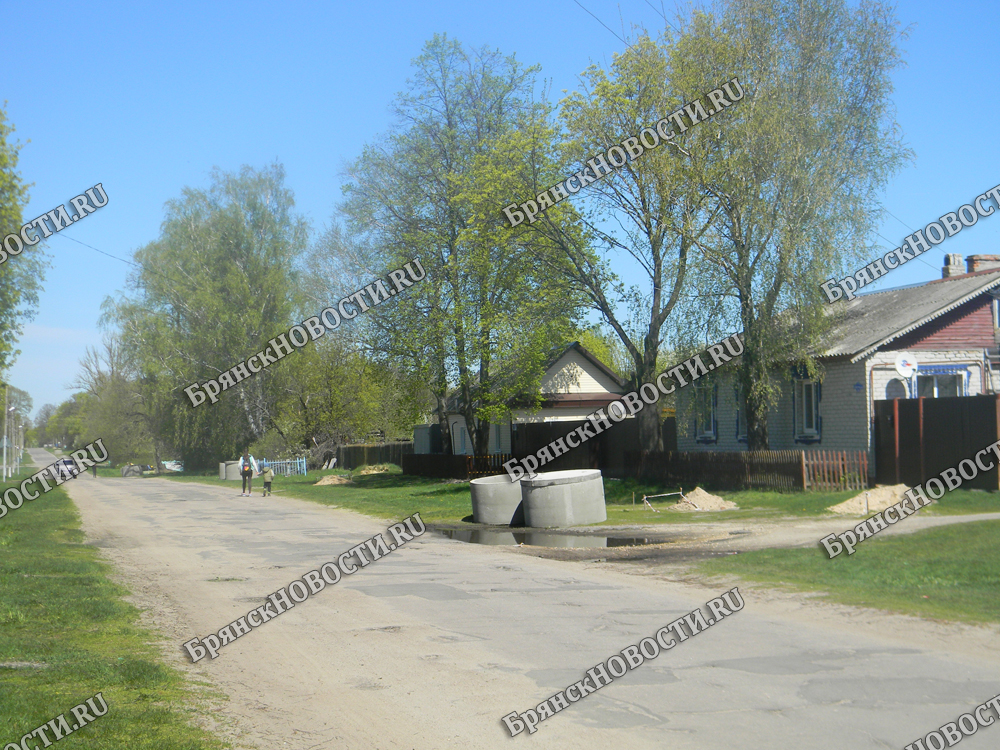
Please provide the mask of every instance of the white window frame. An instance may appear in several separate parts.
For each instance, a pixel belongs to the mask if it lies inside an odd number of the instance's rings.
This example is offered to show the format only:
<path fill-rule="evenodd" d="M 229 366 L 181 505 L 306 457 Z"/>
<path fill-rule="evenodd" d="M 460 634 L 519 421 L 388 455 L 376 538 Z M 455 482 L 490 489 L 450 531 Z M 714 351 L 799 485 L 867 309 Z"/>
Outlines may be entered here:
<path fill-rule="evenodd" d="M 933 390 L 933 394 L 930 398 L 943 398 L 937 394 L 939 390 L 938 381 L 938 377 L 953 377 L 957 379 L 958 387 L 957 397 L 962 397 L 966 395 L 965 390 L 965 377 L 960 373 L 929 373 L 921 375 L 918 371 L 915 377 L 917 378 L 916 386 L 916 393 L 918 397 L 920 393 L 919 382 L 919 378 L 933 378 L 934 383 Z"/>
<path fill-rule="evenodd" d="M 746 399 L 742 397 L 740 386 L 734 386 L 734 395 L 736 407 L 736 441 L 739 443 L 748 443 L 748 437 Z"/>
<path fill-rule="evenodd" d="M 715 382 L 696 383 L 694 385 L 694 426 L 695 440 L 702 443 L 717 442 L 718 438 L 717 432 L 717 390 Z M 707 420 L 702 413 L 702 403 L 706 396 L 710 399 Z M 702 430 L 706 422 L 709 429 Z"/>
<path fill-rule="evenodd" d="M 796 439 L 819 439 L 821 434 L 821 426 L 819 408 L 819 399 L 818 382 L 810 379 L 795 379 L 795 412 L 794 416 L 795 434 Z M 806 389 L 811 392 L 812 407 L 811 411 L 812 423 L 812 428 L 806 427 Z"/>

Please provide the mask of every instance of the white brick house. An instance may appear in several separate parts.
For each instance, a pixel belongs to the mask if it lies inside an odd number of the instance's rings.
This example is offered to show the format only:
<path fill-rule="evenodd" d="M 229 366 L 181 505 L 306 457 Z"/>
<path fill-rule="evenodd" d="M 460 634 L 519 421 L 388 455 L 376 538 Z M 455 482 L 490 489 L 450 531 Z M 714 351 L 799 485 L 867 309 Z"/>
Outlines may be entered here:
<path fill-rule="evenodd" d="M 980 395 L 997 392 L 1000 381 L 997 368 L 1000 324 L 996 295 L 1000 296 L 1000 256 L 969 256 L 967 269 L 961 267 L 961 256 L 948 255 L 943 278 L 926 283 L 861 295 L 853 300 L 834 303 L 829 310 L 838 317 L 827 336 L 819 360 L 823 370 L 820 383 L 809 380 L 790 366 L 783 374 L 780 400 L 768 415 L 769 449 L 873 450 L 874 401 L 883 399 Z M 731 369 L 703 377 L 678 393 L 678 451 L 746 451 L 745 416 Z M 908 378 L 900 375 L 895 364 L 901 352 L 919 365 Z"/>

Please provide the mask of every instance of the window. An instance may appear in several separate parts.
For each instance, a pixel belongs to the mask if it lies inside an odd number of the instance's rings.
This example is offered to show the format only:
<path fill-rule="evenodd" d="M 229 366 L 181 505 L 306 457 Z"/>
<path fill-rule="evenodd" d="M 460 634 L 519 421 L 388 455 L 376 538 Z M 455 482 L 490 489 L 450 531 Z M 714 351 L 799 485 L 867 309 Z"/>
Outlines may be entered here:
<path fill-rule="evenodd" d="M 820 386 L 815 381 L 807 380 L 796 380 L 793 399 L 794 405 L 794 416 L 796 440 L 802 442 L 809 442 L 818 441 L 820 437 L 821 418 L 819 414 Z"/>
<path fill-rule="evenodd" d="M 696 383 L 694 389 L 694 422 L 696 442 L 702 443 L 717 442 L 716 402 L 716 389 L 715 384 L 709 383 L 700 384 Z"/>
<path fill-rule="evenodd" d="M 741 394 L 740 390 L 737 386 L 734 390 L 734 396 L 736 404 L 736 440 L 743 443 L 747 443 L 747 411 L 746 398 Z"/>
<path fill-rule="evenodd" d="M 963 377 L 958 374 L 945 374 L 923 375 L 917 375 L 917 397 L 934 398 L 954 397 L 963 395 Z"/>

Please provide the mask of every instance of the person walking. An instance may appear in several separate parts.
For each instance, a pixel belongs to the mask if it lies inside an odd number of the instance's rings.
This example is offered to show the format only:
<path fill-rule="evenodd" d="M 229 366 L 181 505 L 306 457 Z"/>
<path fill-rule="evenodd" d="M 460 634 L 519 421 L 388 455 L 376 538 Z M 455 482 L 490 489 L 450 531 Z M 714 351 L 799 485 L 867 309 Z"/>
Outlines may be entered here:
<path fill-rule="evenodd" d="M 262 471 L 262 476 L 264 488 L 262 496 L 267 496 L 271 494 L 271 490 L 273 478 L 273 469 L 267 464 Z"/>
<path fill-rule="evenodd" d="M 259 473 L 258 466 L 253 456 L 246 450 L 240 462 L 240 470 L 243 486 L 243 491 L 240 496 L 249 497 L 252 491 L 252 478 L 254 474 Z"/>

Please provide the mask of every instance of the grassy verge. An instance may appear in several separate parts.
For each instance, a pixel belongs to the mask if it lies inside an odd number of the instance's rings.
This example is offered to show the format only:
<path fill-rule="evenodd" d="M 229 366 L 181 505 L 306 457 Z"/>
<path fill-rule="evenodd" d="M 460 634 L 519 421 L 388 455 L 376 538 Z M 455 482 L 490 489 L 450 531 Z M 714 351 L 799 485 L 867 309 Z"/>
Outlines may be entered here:
<path fill-rule="evenodd" d="M 71 728 L 76 723 L 70 709 L 101 691 L 109 712 L 64 738 L 59 748 L 129 748 L 135 750 L 214 750 L 228 746 L 188 723 L 191 697 L 179 672 L 161 664 L 150 633 L 141 628 L 137 609 L 121 600 L 128 592 L 108 580 L 108 567 L 99 560 L 96 550 L 84 544 L 77 512 L 66 494 L 58 488 L 0 518 L 0 743 L 17 742 L 25 734 L 64 713 Z M 43 745 L 33 737 L 28 746 Z"/>
<path fill-rule="evenodd" d="M 982 623 L 1000 622 L 1000 600 L 996 596 L 1000 581 L 1000 521 L 984 521 L 929 529 L 902 536 L 865 540 L 849 558 L 845 553 L 831 560 L 819 548 L 762 550 L 709 560 L 699 567 L 705 573 L 737 575 L 749 580 L 801 590 L 823 592 L 829 599 L 851 605 L 864 606 L 932 618 Z"/>
<path fill-rule="evenodd" d="M 276 477 L 272 488 L 279 494 L 359 511 L 379 518 L 398 519 L 418 510 L 426 521 L 448 523 L 471 520 L 471 498 L 468 483 L 446 483 L 440 480 L 404 475 L 396 468 L 388 473 L 372 474 L 353 473 L 352 485 L 313 486 L 321 477 L 333 474 L 345 476 L 351 473 L 340 470 L 312 472 L 307 476 Z M 711 520 L 815 515 L 823 512 L 826 507 L 843 501 L 854 494 L 850 492 L 828 493 L 733 492 L 720 494 L 740 506 L 740 510 L 707 514 L 693 513 L 655 512 L 642 508 L 642 495 L 677 491 L 674 487 L 605 479 L 605 487 L 608 515 L 606 525 L 684 523 Z M 162 476 L 175 481 L 198 482 L 231 488 L 237 493 L 241 483 L 217 479 L 217 474 L 170 473 Z M 652 505 L 661 512 L 676 502 L 677 497 L 653 498 Z M 254 479 L 254 492 L 262 492 L 260 477 Z M 637 504 L 632 506 L 632 492 Z"/>
<path fill-rule="evenodd" d="M 276 477 L 272 488 L 279 494 L 359 511 L 376 517 L 397 519 L 418 510 L 428 521 L 453 523 L 471 519 L 471 498 L 468 483 L 447 483 L 440 480 L 403 475 L 397 466 L 387 473 L 371 474 L 350 473 L 342 470 L 310 472 L 308 476 Z M 738 504 L 739 510 L 708 513 L 662 512 L 678 501 L 676 496 L 652 499 L 651 503 L 658 513 L 644 508 L 641 502 L 642 496 L 678 491 L 677 487 L 606 478 L 604 482 L 608 517 L 604 525 L 683 523 L 748 519 L 766 519 L 815 517 L 825 515 L 827 508 L 857 495 L 856 491 L 816 493 L 746 491 L 713 493 Z M 936 504 L 924 511 L 942 515 L 989 512 L 1000 512 L 1000 494 L 958 490 L 947 494 Z M 241 483 L 218 479 L 217 472 L 199 474 L 191 473 L 165 473 L 162 477 L 177 481 L 197 482 L 228 487 L 238 493 Z M 313 486 L 320 478 L 332 474 L 352 477 L 352 485 Z M 262 492 L 262 481 L 256 477 L 253 486 L 256 493 Z"/>

